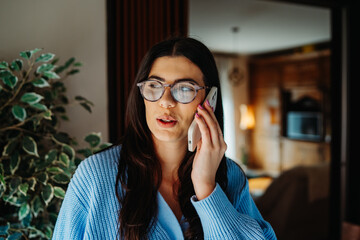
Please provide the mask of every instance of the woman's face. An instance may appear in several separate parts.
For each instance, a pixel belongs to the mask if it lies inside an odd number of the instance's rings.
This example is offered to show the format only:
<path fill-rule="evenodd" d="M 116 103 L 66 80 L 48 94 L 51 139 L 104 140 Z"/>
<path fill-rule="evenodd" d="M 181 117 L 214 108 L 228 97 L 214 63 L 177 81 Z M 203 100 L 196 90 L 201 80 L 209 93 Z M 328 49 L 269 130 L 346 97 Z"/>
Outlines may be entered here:
<path fill-rule="evenodd" d="M 195 98 L 192 102 L 185 104 L 180 103 L 174 100 L 171 94 L 169 87 L 166 87 L 163 95 L 157 102 L 151 102 L 144 99 L 146 114 L 146 120 L 149 128 L 153 136 L 154 141 L 179 142 L 184 142 L 185 146 L 187 143 L 187 135 L 188 129 L 194 117 L 198 104 L 201 104 L 205 97 L 205 90 L 199 90 Z M 185 79 L 191 79 L 196 82 L 198 86 L 205 86 L 202 73 L 198 66 L 197 66 L 184 56 L 170 57 L 166 56 L 157 58 L 154 62 L 148 77 L 154 77 L 161 80 L 164 84 L 173 84 L 176 80 Z"/>

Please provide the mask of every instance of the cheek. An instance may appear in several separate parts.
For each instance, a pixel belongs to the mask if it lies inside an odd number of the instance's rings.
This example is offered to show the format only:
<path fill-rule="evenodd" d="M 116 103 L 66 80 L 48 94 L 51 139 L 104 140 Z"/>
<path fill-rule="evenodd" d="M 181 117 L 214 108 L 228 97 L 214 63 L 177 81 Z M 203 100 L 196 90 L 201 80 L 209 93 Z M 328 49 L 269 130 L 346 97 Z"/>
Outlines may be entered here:
<path fill-rule="evenodd" d="M 152 114 L 152 111 L 151 104 L 149 104 L 145 101 L 144 100 L 145 108 L 145 115 L 147 124 L 149 125 L 149 121 Z"/>

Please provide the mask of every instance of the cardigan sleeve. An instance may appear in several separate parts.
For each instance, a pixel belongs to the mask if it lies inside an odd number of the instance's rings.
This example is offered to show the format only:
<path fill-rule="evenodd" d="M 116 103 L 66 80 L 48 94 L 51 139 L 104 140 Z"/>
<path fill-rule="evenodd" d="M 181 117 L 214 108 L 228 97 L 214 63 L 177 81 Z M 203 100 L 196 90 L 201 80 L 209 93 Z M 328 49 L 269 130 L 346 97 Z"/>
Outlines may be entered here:
<path fill-rule="evenodd" d="M 57 240 L 72 239 L 72 240 L 83 239 L 85 231 L 87 219 L 87 212 L 88 206 L 87 199 L 89 199 L 86 191 L 83 186 L 87 186 L 85 177 L 83 177 L 84 171 L 84 166 L 83 161 L 77 169 L 70 182 L 67 189 L 65 197 L 62 203 L 55 227 L 52 237 L 53 240 Z"/>
<path fill-rule="evenodd" d="M 202 224 L 205 239 L 222 239 L 227 240 L 234 239 L 264 239 L 268 240 L 277 238 L 270 224 L 263 219 L 254 202 L 249 192 L 249 187 L 248 182 L 243 172 L 239 169 L 236 174 L 230 173 L 227 191 L 228 197 L 217 182 L 217 184 L 213 192 L 206 198 L 198 201 L 194 195 L 191 199 L 191 201 L 199 216 Z M 231 163 L 230 165 L 230 169 L 234 167 Z"/>

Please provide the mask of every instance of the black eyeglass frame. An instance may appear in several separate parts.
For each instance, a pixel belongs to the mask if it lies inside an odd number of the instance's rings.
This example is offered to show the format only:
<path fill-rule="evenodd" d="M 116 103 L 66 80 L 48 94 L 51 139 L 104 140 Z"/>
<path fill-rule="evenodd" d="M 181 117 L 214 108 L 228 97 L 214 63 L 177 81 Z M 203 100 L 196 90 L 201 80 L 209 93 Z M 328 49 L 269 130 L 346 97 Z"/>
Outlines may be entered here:
<path fill-rule="evenodd" d="M 165 92 L 165 88 L 168 87 L 170 87 L 170 91 L 173 98 L 175 100 L 180 103 L 185 104 L 191 103 L 196 97 L 199 90 L 206 89 L 210 89 L 210 87 L 206 86 L 200 86 L 190 80 L 183 79 L 175 81 L 173 84 L 166 84 L 156 79 L 149 78 L 149 79 L 144 80 L 136 84 L 139 87 L 140 91 L 141 94 L 144 99 L 151 102 L 155 102 L 161 99 Z M 189 83 L 194 86 L 195 90 L 195 93 L 193 98 L 189 101 L 185 102 L 181 102 L 176 99 L 173 94 L 173 86 L 181 82 L 185 82 Z M 162 87 L 162 92 L 159 98 L 155 100 L 150 100 L 146 98 L 143 94 L 143 87 L 146 82 L 151 82 L 149 81 L 159 83 Z"/>

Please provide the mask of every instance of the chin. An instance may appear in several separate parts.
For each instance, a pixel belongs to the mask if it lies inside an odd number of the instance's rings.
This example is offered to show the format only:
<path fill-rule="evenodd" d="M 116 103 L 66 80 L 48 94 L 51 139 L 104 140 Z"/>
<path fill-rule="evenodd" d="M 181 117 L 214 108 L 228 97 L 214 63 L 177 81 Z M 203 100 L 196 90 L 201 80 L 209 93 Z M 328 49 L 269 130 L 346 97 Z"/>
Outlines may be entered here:
<path fill-rule="evenodd" d="M 157 134 L 153 134 L 153 137 L 157 139 L 158 141 L 167 142 L 175 142 L 184 141 L 184 137 L 180 136 L 176 134 L 168 133 L 155 133 Z M 185 140 L 186 142 L 188 141 L 186 140 Z M 187 136 L 186 137 L 187 139 Z"/>

